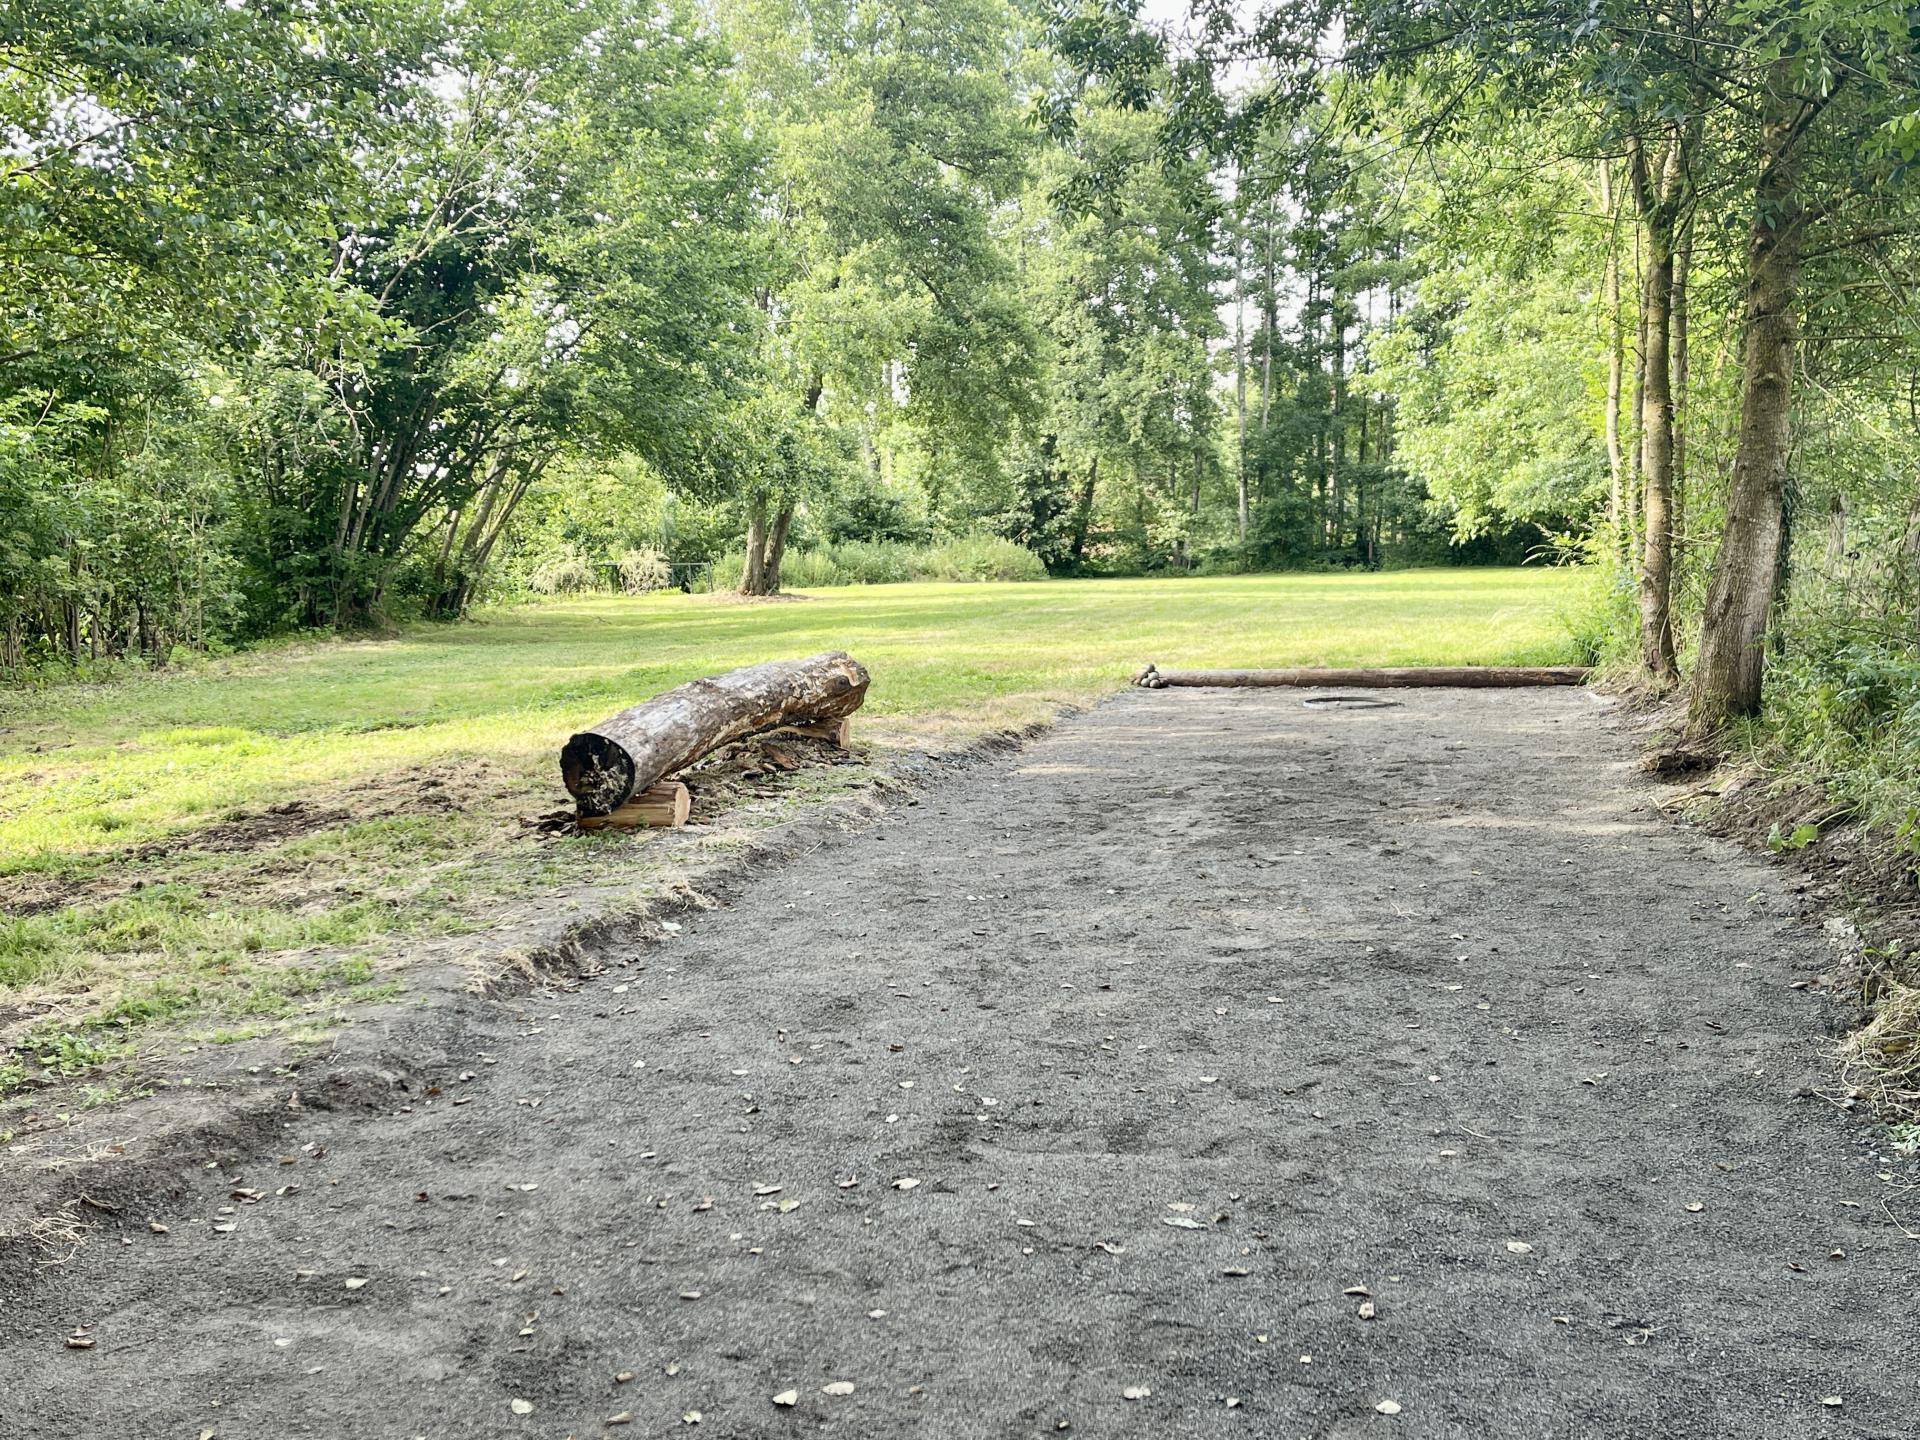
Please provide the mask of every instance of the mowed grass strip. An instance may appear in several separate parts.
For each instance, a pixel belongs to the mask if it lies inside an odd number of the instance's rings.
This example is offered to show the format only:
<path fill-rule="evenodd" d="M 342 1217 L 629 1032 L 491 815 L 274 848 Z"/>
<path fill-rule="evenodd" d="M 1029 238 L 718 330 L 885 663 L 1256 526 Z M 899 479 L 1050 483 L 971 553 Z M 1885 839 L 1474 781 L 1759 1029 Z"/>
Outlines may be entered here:
<path fill-rule="evenodd" d="M 1370 574 L 850 588 L 755 604 L 714 596 L 589 597 L 491 613 L 470 624 L 413 627 L 396 638 L 295 643 L 201 664 L 177 673 L 8 696 L 0 714 L 0 1026 L 28 1054 L 88 1064 L 88 1052 L 152 1019 L 252 1017 L 274 1022 L 311 1008 L 315 994 L 379 984 L 367 957 L 385 967 L 402 938 L 475 929 L 508 897 L 592 876 L 606 845 L 645 845 L 644 834 L 537 844 L 516 820 L 565 803 L 554 756 L 566 734 L 681 681 L 759 660 L 847 648 L 875 677 L 855 733 L 882 745 L 953 743 L 989 729 L 1025 724 L 1118 688 L 1143 661 L 1193 666 L 1552 663 L 1574 659 L 1561 616 L 1588 581 L 1576 571 L 1459 569 Z"/>

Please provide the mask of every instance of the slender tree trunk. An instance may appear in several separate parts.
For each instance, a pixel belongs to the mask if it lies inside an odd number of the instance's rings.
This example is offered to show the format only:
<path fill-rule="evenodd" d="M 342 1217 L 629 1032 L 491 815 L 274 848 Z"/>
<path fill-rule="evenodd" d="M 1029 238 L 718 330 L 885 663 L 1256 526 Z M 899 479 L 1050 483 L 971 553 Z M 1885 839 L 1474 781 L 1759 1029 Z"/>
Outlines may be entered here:
<path fill-rule="evenodd" d="M 1077 507 L 1074 534 L 1069 553 L 1073 563 L 1076 567 L 1082 562 L 1089 531 L 1095 493 L 1099 461 L 1097 455 L 1089 464 Z"/>
<path fill-rule="evenodd" d="M 1631 181 L 1646 246 L 1640 299 L 1641 355 L 1640 378 L 1640 470 L 1644 487 L 1643 514 L 1644 530 L 1639 579 L 1641 665 L 1655 683 L 1664 686 L 1678 679 L 1671 619 L 1672 553 L 1673 406 L 1672 303 L 1675 287 L 1676 234 L 1686 205 L 1686 133 L 1675 125 L 1655 158 L 1638 135 L 1629 135 Z"/>
<path fill-rule="evenodd" d="M 1328 544 L 1335 549 L 1342 548 L 1345 539 L 1343 480 L 1346 373 L 1346 324 L 1340 309 L 1340 296 L 1336 287 L 1329 310 L 1332 340 L 1330 356 L 1331 366 L 1331 386 L 1328 449 L 1328 501 L 1329 521 Z"/>
<path fill-rule="evenodd" d="M 1686 538 L 1687 487 L 1686 458 L 1690 356 L 1690 276 L 1693 246 L 1694 217 L 1690 210 L 1683 221 L 1675 254 L 1671 309 L 1673 397 L 1672 415 L 1671 506 L 1672 565 L 1676 575 L 1683 569 Z"/>
<path fill-rule="evenodd" d="M 1608 236 L 1603 281 L 1604 316 L 1607 327 L 1608 374 L 1603 425 L 1609 469 L 1609 519 L 1617 544 L 1623 543 L 1625 520 L 1624 497 L 1626 463 L 1621 431 L 1621 413 L 1624 367 L 1623 319 L 1618 248 L 1618 212 L 1612 193 L 1610 164 L 1603 160 L 1598 168 L 1601 206 L 1608 219 Z"/>
<path fill-rule="evenodd" d="M 1669 238 L 1650 225 L 1642 301 L 1643 325 L 1647 343 L 1643 358 L 1644 392 L 1642 408 L 1641 467 L 1644 485 L 1644 536 L 1639 583 L 1642 665 L 1656 682 L 1666 684 L 1677 678 L 1670 610 L 1672 554 L 1670 523 L 1673 438 L 1670 339 L 1670 304 L 1674 267 Z"/>
<path fill-rule="evenodd" d="M 1670 339 L 1670 306 L 1673 278 L 1672 238 L 1667 217 L 1658 206 L 1647 217 L 1647 257 L 1642 286 L 1643 382 L 1640 466 L 1644 487 L 1643 520 L 1644 532 L 1639 581 L 1641 665 L 1656 683 L 1665 684 L 1677 678 L 1671 622 L 1671 546 L 1670 513 L 1673 432 Z"/>
<path fill-rule="evenodd" d="M 1634 375 L 1631 400 L 1628 468 L 1623 500 L 1623 536 L 1624 552 L 1630 564 L 1639 546 L 1640 526 L 1639 514 L 1644 425 L 1644 393 L 1646 365 L 1647 322 L 1643 307 L 1638 310 L 1633 357 Z M 1640 231 L 1635 229 L 1634 266 L 1636 293 L 1644 293 L 1644 272 Z"/>
<path fill-rule="evenodd" d="M 1740 432 L 1729 489 L 1725 527 L 1714 563 L 1703 613 L 1701 642 L 1690 698 L 1690 720 L 1695 729 L 1713 729 L 1730 718 L 1758 712 L 1762 696 L 1765 634 L 1773 604 L 1783 536 L 1783 511 L 1791 442 L 1793 371 L 1799 329 L 1797 309 L 1804 231 L 1800 186 L 1799 107 L 1785 60 L 1776 65 L 1777 93 L 1762 124 L 1754 217 L 1749 234 Z"/>
<path fill-rule="evenodd" d="M 1247 358 L 1245 338 L 1244 214 L 1242 231 L 1235 236 L 1235 381 L 1237 417 L 1236 466 L 1239 539 L 1243 542 L 1247 539 L 1250 522 L 1250 512 L 1247 467 Z"/>

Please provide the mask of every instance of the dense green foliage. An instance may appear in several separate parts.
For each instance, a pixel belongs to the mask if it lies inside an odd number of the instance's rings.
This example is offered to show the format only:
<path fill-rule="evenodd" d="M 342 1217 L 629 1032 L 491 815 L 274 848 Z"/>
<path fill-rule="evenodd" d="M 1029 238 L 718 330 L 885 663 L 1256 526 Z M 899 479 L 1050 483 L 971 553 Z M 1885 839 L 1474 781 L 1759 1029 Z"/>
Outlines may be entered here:
<path fill-rule="evenodd" d="M 1377 197 L 1349 193 L 1354 157 L 1281 125 L 1262 135 L 1244 181 L 1214 151 L 1169 143 L 1171 109 L 1147 90 L 1076 86 L 1040 15 L 1002 0 L 639 0 L 321 1 L 292 8 L 190 0 L 11 0 L 0 8 L 0 259 L 0 668 L 220 646 L 283 631 L 461 612 L 478 596 L 631 582 L 637 564 L 708 562 L 746 550 L 746 588 L 776 589 L 784 553 L 879 543 L 937 557 L 950 542 L 1010 541 L 1055 574 L 1370 562 L 1530 534 L 1531 510 L 1461 509 L 1443 485 L 1395 460 L 1392 395 L 1370 374 L 1383 294 L 1408 294 L 1417 240 Z M 879 562 L 808 572 L 948 574 L 946 561 Z"/>
<path fill-rule="evenodd" d="M 1825 715 L 1868 750 L 1911 729 L 1916 500 L 1915 40 L 1901 11 L 1856 0 L 1426 6 L 1390 0 L 1280 0 L 1256 9 L 1195 0 L 1189 24 L 1151 28 L 1129 2 L 1033 8 L 1001 0 L 599 0 L 229 6 L 216 0 L 15 1 L 0 11 L 7 149 L 0 163 L 0 664 L 172 649 L 413 614 L 458 615 L 477 597 L 679 584 L 699 564 L 754 593 L 794 580 L 1380 565 L 1394 560 L 1599 559 L 1618 581 L 1590 642 L 1661 688 L 1688 677 L 1697 725 L 1756 711 L 1767 653 L 1795 707 L 1797 753 L 1837 753 L 1802 722 Z"/>

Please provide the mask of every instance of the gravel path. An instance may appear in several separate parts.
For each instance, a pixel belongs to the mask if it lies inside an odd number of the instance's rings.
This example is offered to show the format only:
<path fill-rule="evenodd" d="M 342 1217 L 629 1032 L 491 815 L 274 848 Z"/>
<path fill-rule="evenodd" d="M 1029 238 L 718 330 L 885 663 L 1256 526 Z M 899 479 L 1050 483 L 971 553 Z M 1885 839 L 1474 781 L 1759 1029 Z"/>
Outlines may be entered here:
<path fill-rule="evenodd" d="M 113 1217 L 69 1265 L 0 1273 L 0 1435 L 44 1437 L 770 1436 L 1091 1437 L 1888 1437 L 1920 1434 L 1913 1246 L 1890 1222 L 1872 1128 L 1813 1095 L 1838 1007 L 1792 982 L 1814 980 L 1833 959 L 1821 935 L 1792 918 L 1788 873 L 1660 820 L 1596 701 L 1581 692 L 1407 692 L 1383 709 L 1314 708 L 1296 692 L 1133 692 L 757 878 L 724 906 L 616 955 L 577 992 L 415 1013 L 419 1075 L 380 1112 L 304 1104 L 275 1137 L 191 1168 L 145 1213 Z"/>

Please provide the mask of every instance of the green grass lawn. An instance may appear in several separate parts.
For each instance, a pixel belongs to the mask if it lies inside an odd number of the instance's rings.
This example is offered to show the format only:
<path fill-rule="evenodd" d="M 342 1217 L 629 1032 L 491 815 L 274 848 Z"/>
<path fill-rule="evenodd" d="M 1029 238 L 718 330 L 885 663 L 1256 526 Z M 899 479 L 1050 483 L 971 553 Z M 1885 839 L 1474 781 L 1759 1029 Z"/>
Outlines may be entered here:
<path fill-rule="evenodd" d="M 517 821 L 563 804 L 556 750 L 570 732 L 691 677 L 765 659 L 841 647 L 869 666 L 874 682 L 855 735 L 883 746 L 949 742 L 986 729 L 1025 723 L 1120 687 L 1144 660 L 1173 665 L 1548 663 L 1574 659 L 1559 614 L 1577 601 L 1585 578 L 1566 570 L 1437 570 L 1372 574 L 850 588 L 760 604 L 709 596 L 594 597 L 490 613 L 470 624 L 411 628 L 397 638 L 275 646 L 170 674 L 10 695 L 0 707 L 0 1038 L 0 1094 L 46 1067 L 85 1070 L 157 1019 L 218 1027 L 202 1039 L 303 1022 L 339 996 L 381 994 L 408 938 L 479 930 L 513 897 L 593 878 L 616 846 L 646 845 L 645 833 L 539 843 Z"/>

